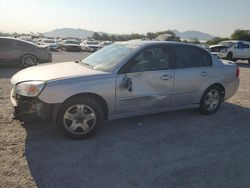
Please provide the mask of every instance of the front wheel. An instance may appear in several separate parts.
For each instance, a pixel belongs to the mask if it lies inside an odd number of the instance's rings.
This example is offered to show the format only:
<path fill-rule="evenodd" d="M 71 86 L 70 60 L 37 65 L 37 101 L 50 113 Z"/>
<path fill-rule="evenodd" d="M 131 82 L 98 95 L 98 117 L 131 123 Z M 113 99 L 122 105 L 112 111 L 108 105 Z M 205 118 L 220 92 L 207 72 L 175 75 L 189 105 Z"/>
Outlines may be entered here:
<path fill-rule="evenodd" d="M 233 53 L 231 52 L 230 51 L 227 55 L 226 59 L 232 61 L 233 59 Z"/>
<path fill-rule="evenodd" d="M 94 99 L 90 97 L 86 97 L 82 96 L 84 97 L 77 97 L 65 102 L 59 110 L 56 123 L 59 128 L 64 135 L 70 138 L 75 139 L 83 139 L 88 138 L 94 135 L 100 127 L 101 125 L 104 121 L 104 117 L 102 108 L 100 104 Z"/>
<path fill-rule="evenodd" d="M 223 93 L 221 88 L 216 86 L 211 86 L 213 87 L 208 88 L 203 95 L 200 103 L 200 107 L 199 109 L 201 113 L 206 114 L 212 114 L 216 112 L 219 108 L 223 100 Z"/>

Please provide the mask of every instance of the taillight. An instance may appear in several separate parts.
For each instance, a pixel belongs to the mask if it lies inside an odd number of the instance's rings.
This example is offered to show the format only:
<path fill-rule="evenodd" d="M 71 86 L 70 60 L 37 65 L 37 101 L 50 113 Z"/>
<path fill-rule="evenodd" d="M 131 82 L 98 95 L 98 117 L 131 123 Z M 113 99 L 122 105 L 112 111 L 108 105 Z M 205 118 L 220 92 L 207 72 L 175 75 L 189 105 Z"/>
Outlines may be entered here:
<path fill-rule="evenodd" d="M 238 65 L 237 64 L 236 74 L 236 78 L 238 78 L 240 74 L 240 70 Z"/>

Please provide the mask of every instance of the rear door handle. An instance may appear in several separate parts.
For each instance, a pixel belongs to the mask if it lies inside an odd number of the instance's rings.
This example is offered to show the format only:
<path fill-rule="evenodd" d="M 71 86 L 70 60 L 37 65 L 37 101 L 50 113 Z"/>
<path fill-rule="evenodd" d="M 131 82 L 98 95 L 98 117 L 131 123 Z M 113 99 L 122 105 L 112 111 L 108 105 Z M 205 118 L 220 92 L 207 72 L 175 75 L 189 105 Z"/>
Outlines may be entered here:
<path fill-rule="evenodd" d="M 164 81 L 172 79 L 172 75 L 163 75 L 162 77 L 161 75 L 161 80 L 165 80 Z"/>
<path fill-rule="evenodd" d="M 204 71 L 199 74 L 203 77 L 207 77 L 209 74 L 210 73 Z"/>

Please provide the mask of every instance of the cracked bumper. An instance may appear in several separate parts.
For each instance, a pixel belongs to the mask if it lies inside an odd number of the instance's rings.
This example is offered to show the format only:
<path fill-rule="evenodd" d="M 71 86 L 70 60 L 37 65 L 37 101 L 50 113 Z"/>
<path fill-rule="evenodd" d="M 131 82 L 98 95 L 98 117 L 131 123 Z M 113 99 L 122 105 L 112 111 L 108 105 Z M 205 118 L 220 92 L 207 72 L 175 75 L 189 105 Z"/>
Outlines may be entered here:
<path fill-rule="evenodd" d="M 20 96 L 21 95 L 16 95 L 14 92 L 14 90 L 12 90 L 10 98 L 12 103 L 14 119 L 16 119 L 20 121 L 30 120 L 39 119 L 46 120 L 50 119 L 50 114 L 51 106 L 47 104 L 46 104 L 38 99 L 37 98 Z"/>

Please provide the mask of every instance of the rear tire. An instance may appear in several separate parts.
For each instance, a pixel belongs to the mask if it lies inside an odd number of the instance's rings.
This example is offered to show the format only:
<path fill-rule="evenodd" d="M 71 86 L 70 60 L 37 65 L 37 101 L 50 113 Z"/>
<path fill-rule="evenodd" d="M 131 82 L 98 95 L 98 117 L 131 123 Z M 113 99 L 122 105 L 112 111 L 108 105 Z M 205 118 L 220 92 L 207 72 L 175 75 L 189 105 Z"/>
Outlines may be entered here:
<path fill-rule="evenodd" d="M 37 58 L 33 55 L 28 54 L 23 56 L 22 56 L 20 60 L 20 67 L 22 68 L 26 68 L 37 65 Z"/>
<path fill-rule="evenodd" d="M 220 87 L 215 85 L 208 88 L 203 95 L 201 100 L 199 109 L 201 113 L 206 114 L 211 114 L 216 113 L 220 106 L 223 101 L 224 95 L 223 91 Z"/>
<path fill-rule="evenodd" d="M 88 96 L 83 96 L 79 97 L 76 97 L 69 100 L 62 104 L 57 114 L 56 123 L 59 129 L 63 134 L 69 138 L 74 139 L 84 139 L 89 138 L 97 133 L 97 132 L 104 121 L 104 115 L 103 110 L 99 102 L 93 98 Z"/>

